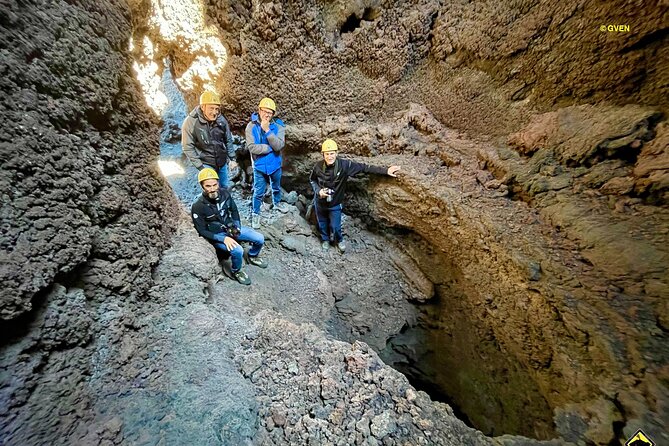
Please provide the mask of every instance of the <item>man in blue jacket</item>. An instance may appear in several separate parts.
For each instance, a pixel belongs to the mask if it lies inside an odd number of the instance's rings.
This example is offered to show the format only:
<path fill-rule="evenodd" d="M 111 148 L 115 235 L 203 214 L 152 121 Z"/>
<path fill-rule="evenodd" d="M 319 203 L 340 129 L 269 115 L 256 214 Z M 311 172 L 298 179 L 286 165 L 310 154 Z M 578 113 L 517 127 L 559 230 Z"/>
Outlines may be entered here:
<path fill-rule="evenodd" d="M 218 249 L 230 253 L 232 266 L 231 271 L 234 278 L 240 283 L 246 285 L 252 284 L 249 277 L 242 269 L 244 251 L 239 242 L 245 241 L 251 243 L 251 247 L 248 252 L 247 262 L 261 268 L 266 268 L 269 264 L 258 256 L 264 244 L 264 238 L 262 234 L 247 227 L 241 226 L 238 209 L 232 197 L 226 188 L 220 187 L 218 174 L 211 168 L 203 168 L 198 175 L 198 180 L 204 192 L 192 206 L 191 213 L 193 223 L 199 235 L 204 238 Z"/>
<path fill-rule="evenodd" d="M 348 178 L 359 173 L 370 173 L 395 177 L 400 169 L 399 166 L 382 167 L 372 166 L 346 159 L 337 159 L 338 147 L 335 141 L 331 139 L 327 139 L 323 142 L 321 150 L 324 160 L 316 163 L 310 176 L 310 180 L 314 193 L 314 208 L 316 212 L 323 250 L 328 251 L 331 242 L 335 244 L 341 253 L 345 253 L 346 247 L 343 237 L 341 223 L 342 204 L 344 199 Z"/>
<path fill-rule="evenodd" d="M 199 106 L 192 110 L 182 123 L 182 148 L 183 152 L 194 166 L 200 170 L 208 167 L 214 169 L 218 174 L 221 187 L 229 188 L 229 172 L 228 167 L 233 170 L 236 166 L 235 157 L 235 150 L 229 125 L 227 121 L 220 111 L 221 100 L 218 94 L 206 90 L 200 97 Z"/>
<path fill-rule="evenodd" d="M 285 205 L 281 203 L 281 191 L 280 186 L 282 171 L 282 159 L 281 154 L 285 144 L 285 124 L 279 119 L 274 117 L 276 106 L 272 99 L 265 97 L 260 101 L 257 113 L 253 113 L 245 131 L 246 145 L 251 155 L 253 166 L 253 179 L 254 183 L 253 200 L 252 227 L 257 230 L 260 226 L 260 211 L 263 198 L 269 181 L 271 187 L 274 206 L 280 210 L 285 211 Z"/>

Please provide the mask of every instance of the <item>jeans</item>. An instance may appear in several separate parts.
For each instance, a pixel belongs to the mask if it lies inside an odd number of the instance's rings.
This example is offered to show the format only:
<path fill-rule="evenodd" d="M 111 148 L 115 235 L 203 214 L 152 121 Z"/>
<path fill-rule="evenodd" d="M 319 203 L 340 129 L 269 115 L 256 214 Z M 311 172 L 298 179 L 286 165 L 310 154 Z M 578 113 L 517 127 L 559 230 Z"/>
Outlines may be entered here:
<path fill-rule="evenodd" d="M 280 184 L 282 173 L 282 169 L 280 168 L 268 175 L 255 169 L 253 171 L 254 190 L 253 197 L 253 214 L 260 214 L 260 209 L 268 182 L 271 184 L 273 199 L 273 203 L 276 204 L 281 201 L 281 193 Z"/>
<path fill-rule="evenodd" d="M 260 233 L 250 228 L 242 226 L 240 235 L 234 239 L 238 242 L 242 242 L 246 241 L 251 243 L 251 247 L 249 250 L 249 257 L 255 257 L 259 255 L 264 243 L 264 236 Z M 242 266 L 243 256 L 244 249 L 240 246 L 236 246 L 231 252 L 222 242 L 218 242 L 213 245 L 218 249 L 231 254 L 232 272 L 236 272 L 240 270 Z"/>
<path fill-rule="evenodd" d="M 332 241 L 333 243 L 337 243 L 343 240 L 341 223 L 342 205 L 340 204 L 333 207 L 322 207 L 319 205 L 318 200 L 314 200 L 314 208 L 316 211 L 316 215 L 320 234 L 322 241 Z M 332 238 L 328 235 L 332 233 Z"/>
<path fill-rule="evenodd" d="M 217 173 L 219 177 L 219 183 L 222 188 L 224 188 L 229 189 L 230 185 L 229 180 L 229 173 L 228 164 L 230 163 L 227 163 L 219 169 Z M 203 164 L 202 168 L 211 168 L 215 170 L 217 170 L 211 166 L 204 164 Z"/>

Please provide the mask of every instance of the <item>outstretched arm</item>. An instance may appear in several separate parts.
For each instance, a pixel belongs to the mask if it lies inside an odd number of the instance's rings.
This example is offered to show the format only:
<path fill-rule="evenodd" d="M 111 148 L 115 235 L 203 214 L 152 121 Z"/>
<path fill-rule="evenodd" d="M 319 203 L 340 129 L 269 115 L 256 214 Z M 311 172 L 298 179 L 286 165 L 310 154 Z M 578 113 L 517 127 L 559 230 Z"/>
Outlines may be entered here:
<path fill-rule="evenodd" d="M 354 176 L 360 173 L 370 173 L 384 175 L 388 174 L 387 169 L 383 167 L 375 166 L 350 160 L 343 159 L 341 162 L 342 168 L 348 176 Z"/>

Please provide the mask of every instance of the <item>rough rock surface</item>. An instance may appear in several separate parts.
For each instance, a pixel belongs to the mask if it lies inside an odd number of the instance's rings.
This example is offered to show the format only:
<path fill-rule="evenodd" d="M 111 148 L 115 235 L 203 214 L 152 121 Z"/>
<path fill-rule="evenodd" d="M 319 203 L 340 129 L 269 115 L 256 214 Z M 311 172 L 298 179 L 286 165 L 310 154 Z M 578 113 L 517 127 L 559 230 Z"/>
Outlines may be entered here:
<path fill-rule="evenodd" d="M 0 137 L 0 193 L 2 197 L 2 231 L 0 239 L 3 255 L 0 280 L 3 284 L 0 299 L 0 319 L 12 320 L 31 310 L 33 297 L 48 288 L 59 277 L 69 274 L 80 276 L 93 294 L 109 292 L 138 296 L 150 287 L 151 267 L 156 264 L 171 228 L 169 215 L 174 204 L 153 163 L 157 154 L 156 123 L 141 105 L 142 97 L 130 70 L 131 60 L 125 50 L 131 29 L 129 15 L 118 2 L 108 1 L 86 9 L 73 5 L 28 5 L 21 7 L 14 1 L 3 5 L 0 39 L 3 48 L 0 108 L 3 131 Z"/>
<path fill-rule="evenodd" d="M 544 439 L 559 433 L 568 442 L 604 445 L 623 441 L 641 427 L 661 444 L 669 424 L 667 237 L 667 84 L 666 3 L 642 11 L 633 3 L 559 5 L 545 1 L 444 4 L 429 0 L 398 2 L 273 3 L 210 1 L 205 5 L 207 41 L 191 36 L 168 40 L 169 25 L 199 14 L 180 3 L 128 2 L 107 1 L 89 5 L 5 1 L 0 9 L 3 135 L 0 144 L 2 215 L 1 315 L 4 333 L 0 353 L 0 433 L 7 444 L 106 444 L 163 442 L 221 444 L 360 441 L 399 444 L 437 432 L 443 444 L 485 444 L 491 441 L 450 417 L 448 409 L 418 394 L 360 343 L 348 345 L 324 339 L 318 328 L 346 341 L 362 340 L 379 351 L 390 335 L 403 329 L 383 354 L 416 379 L 430 377 L 485 432 L 518 432 Z M 209 81 L 224 95 L 226 115 L 240 128 L 262 95 L 273 95 L 290 126 L 286 180 L 304 193 L 304 175 L 315 158 L 306 156 L 326 135 L 340 140 L 344 155 L 373 156 L 372 164 L 400 163 L 406 173 L 396 181 L 367 177 L 352 183 L 347 211 L 388 234 L 385 241 L 349 225 L 352 250 L 349 259 L 317 255 L 318 245 L 295 212 L 268 221 L 268 252 L 278 275 L 254 270 L 254 294 L 229 282 L 211 283 L 216 266 L 211 247 L 184 229 L 152 275 L 178 213 L 154 167 L 158 130 L 132 76 L 130 55 L 161 66 L 164 55 L 171 55 L 175 75 L 190 75 L 189 104 Z M 211 79 L 195 76 L 192 67 L 223 47 L 227 64 Z M 629 21 L 632 33 L 598 31 L 602 21 Z M 504 437 L 491 440 L 500 444 L 537 444 L 532 440 Z M 436 296 L 416 314 L 405 302 L 425 299 Z M 285 362 L 284 350 L 317 361 Z M 165 27 L 149 16 L 155 8 L 171 23 Z M 343 269 L 355 279 L 340 284 L 334 275 Z M 374 264 L 379 282 L 365 280 L 370 264 Z M 272 309 L 249 326 L 249 318 L 266 307 Z M 272 379 L 275 370 L 287 377 L 288 387 Z M 300 412 L 272 398 L 303 404 Z M 388 242 L 397 248 L 379 263 Z M 164 138 L 175 139 L 174 122 Z M 334 422 L 349 419 L 346 432 Z M 308 278 L 287 273 L 308 270 Z"/>
<path fill-rule="evenodd" d="M 641 420 L 658 438 L 669 414 L 664 407 L 643 395 L 669 395 L 665 381 L 667 357 L 666 311 L 669 220 L 662 181 L 665 126 L 654 109 L 635 107 L 614 108 L 585 106 L 567 108 L 544 119 L 552 125 L 531 124 L 528 129 L 509 138 L 511 146 L 471 140 L 444 126 L 422 106 L 413 105 L 390 121 L 372 125 L 355 115 L 294 128 L 295 144 L 314 144 L 323 133 L 336 138 L 346 154 L 377 155 L 368 161 L 378 165 L 401 164 L 405 174 L 397 181 L 367 178 L 352 182 L 347 210 L 375 227 L 390 228 L 433 285 L 440 300 L 425 307 L 413 329 L 405 330 L 393 342 L 396 351 L 386 351 L 383 356 L 416 379 L 428 383 L 452 398 L 477 426 L 487 432 L 521 430 L 522 434 L 545 438 L 555 429 L 569 439 L 585 438 L 599 445 L 622 438 Z M 292 158 L 288 163 L 295 179 L 305 176 L 317 156 Z M 524 417 L 528 403 L 536 420 L 531 424 Z M 630 187 L 613 189 L 619 179 L 629 179 Z M 643 180 L 645 189 L 633 187 Z"/>
<path fill-rule="evenodd" d="M 396 445 L 491 445 L 497 443 L 466 427 L 445 404 L 432 402 L 424 392 L 417 392 L 400 373 L 386 366 L 368 346 L 361 342 L 350 344 L 326 339 L 321 331 L 310 325 L 297 325 L 278 319 L 267 312 L 255 318 L 255 329 L 247 334 L 238 358 L 241 371 L 258 389 L 260 425 L 267 433 L 269 444 Z"/>
<path fill-rule="evenodd" d="M 92 4 L 4 1 L 0 13 L 0 118 L 3 130 L 0 139 L 0 185 L 2 230 L 0 234 L 0 316 L 2 327 L 0 362 L 0 436 L 2 444 L 55 444 L 86 427 L 78 422 L 87 418 L 94 393 L 85 385 L 96 370 L 93 363 L 91 344 L 100 338 L 108 314 L 103 310 L 116 302 L 133 301 L 145 297 L 152 284 L 152 272 L 172 233 L 176 203 L 156 169 L 158 123 L 144 110 L 142 94 L 131 71 L 132 61 L 126 50 L 132 27 L 126 3 L 108 0 Z"/>
<path fill-rule="evenodd" d="M 603 5 L 582 1 L 564 5 L 546 0 L 463 2 L 440 2 L 432 0 L 377 1 L 373 0 L 321 2 L 270 2 L 209 0 L 204 5 L 208 28 L 201 38 L 186 35 L 188 16 L 178 8 L 154 10 L 163 23 L 150 19 L 151 9 L 135 7 L 138 18 L 146 23 L 145 34 L 135 37 L 138 55 L 143 51 L 143 35 L 148 36 L 155 61 L 160 65 L 165 54 L 171 56 L 177 76 L 189 77 L 182 84 L 192 105 L 203 85 L 215 85 L 224 97 L 226 111 L 235 125 L 242 126 L 263 94 L 274 97 L 288 122 L 311 123 L 333 116 L 362 112 L 372 120 L 402 110 L 409 101 L 426 105 L 440 121 L 452 127 L 477 133 L 501 135 L 514 131 L 528 119 L 533 107 L 604 101 L 614 104 L 634 103 L 667 106 L 669 62 L 666 27 L 669 9 L 665 2 L 640 10 L 638 5 L 620 0 Z M 199 77 L 190 74 L 203 58 L 212 57 L 205 40 L 213 36 L 226 48 L 225 68 L 212 73 L 204 69 Z M 602 25 L 629 25 L 629 30 L 616 32 L 599 30 Z"/>
<path fill-rule="evenodd" d="M 328 339 L 323 329 L 338 336 L 357 325 L 338 320 L 333 292 L 323 269 L 329 264 L 366 263 L 376 257 L 374 274 L 380 282 L 385 280 L 379 272 L 400 275 L 389 259 L 381 260 L 375 247 L 355 246 L 349 254 L 338 259 L 312 254 L 310 263 L 300 254 L 284 251 L 269 230 L 268 245 L 264 254 L 275 268 L 263 270 L 247 266 L 254 283 L 249 289 L 221 276 L 213 247 L 197 236 L 185 214 L 169 248 L 154 271 L 154 283 L 144 303 L 122 300 L 102 302 L 97 308 L 82 309 L 85 299 L 83 290 L 56 287 L 27 330 L 28 335 L 2 349 L 2 368 L 12 372 L 13 395 L 3 386 L 3 445 L 48 444 L 107 445 L 119 444 L 206 444 L 210 445 L 309 444 L 414 444 L 419 437 L 426 444 L 560 445 L 559 441 L 544 443 L 517 437 L 489 438 L 463 424 L 445 404 L 432 402 L 425 393 L 416 391 L 402 375 L 385 365 L 363 341 L 351 344 Z M 405 301 L 388 296 L 361 295 L 359 299 L 389 299 L 386 304 L 375 303 L 400 314 Z M 283 233 L 292 227 L 290 214 L 278 217 L 272 224 Z M 291 281 L 301 296 L 268 291 L 270 286 L 286 288 Z M 354 293 L 366 284 L 354 278 L 346 283 Z M 359 237 L 375 237 L 360 229 Z M 317 239 L 311 236 L 313 248 L 318 249 Z M 44 374 L 39 379 L 34 374 L 39 368 Z M 394 292 L 401 295 L 399 284 Z"/>

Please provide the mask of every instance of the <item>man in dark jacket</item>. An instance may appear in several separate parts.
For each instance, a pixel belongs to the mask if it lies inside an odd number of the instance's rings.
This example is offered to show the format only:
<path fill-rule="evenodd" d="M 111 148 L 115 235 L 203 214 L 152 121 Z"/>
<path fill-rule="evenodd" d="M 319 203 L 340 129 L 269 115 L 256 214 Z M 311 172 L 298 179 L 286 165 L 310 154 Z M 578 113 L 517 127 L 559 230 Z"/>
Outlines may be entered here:
<path fill-rule="evenodd" d="M 322 153 L 324 160 L 316 163 L 313 168 L 310 176 L 310 180 L 314 193 L 314 208 L 316 212 L 323 250 L 328 250 L 331 241 L 335 244 L 341 253 L 345 252 L 346 248 L 341 229 L 341 212 L 348 178 L 359 173 L 372 173 L 396 177 L 400 167 L 395 165 L 387 168 L 372 166 L 345 159 L 337 159 L 338 146 L 333 139 L 326 139 L 322 145 Z"/>
<path fill-rule="evenodd" d="M 251 281 L 242 269 L 244 251 L 239 242 L 246 241 L 252 243 L 247 258 L 248 263 L 266 269 L 267 263 L 258 256 L 264 244 L 264 238 L 262 234 L 247 227 L 241 226 L 239 213 L 235 202 L 227 189 L 220 187 L 217 174 L 212 168 L 205 168 L 198 173 L 198 180 L 203 190 L 202 194 L 192 206 L 191 213 L 193 223 L 198 233 L 218 249 L 230 253 L 232 260 L 232 275 L 241 284 L 250 285 Z"/>
<path fill-rule="evenodd" d="M 260 226 L 260 212 L 262 202 L 268 182 L 271 186 L 273 202 L 275 207 L 283 212 L 287 210 L 285 205 L 281 203 L 281 191 L 280 187 L 282 171 L 282 151 L 285 145 L 285 124 L 279 119 L 274 117 L 276 110 L 276 103 L 270 98 L 263 98 L 259 104 L 257 113 L 253 113 L 245 131 L 246 139 L 246 145 L 251 155 L 253 166 L 253 204 L 252 227 L 257 230 Z"/>
<path fill-rule="evenodd" d="M 210 91 L 205 91 L 200 97 L 200 105 L 191 111 L 182 124 L 182 150 L 193 165 L 200 170 L 208 167 L 214 169 L 218 174 L 221 187 L 229 188 L 229 172 L 228 167 L 233 170 L 236 166 L 235 157 L 235 150 L 233 146 L 232 136 L 228 122 L 220 112 L 221 101 L 219 95 Z"/>

